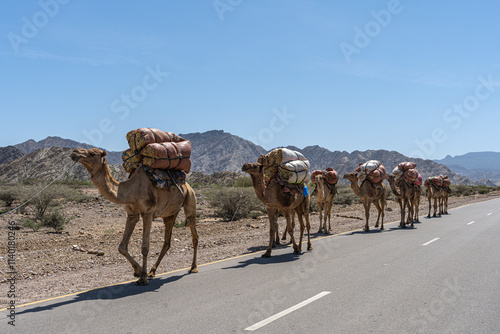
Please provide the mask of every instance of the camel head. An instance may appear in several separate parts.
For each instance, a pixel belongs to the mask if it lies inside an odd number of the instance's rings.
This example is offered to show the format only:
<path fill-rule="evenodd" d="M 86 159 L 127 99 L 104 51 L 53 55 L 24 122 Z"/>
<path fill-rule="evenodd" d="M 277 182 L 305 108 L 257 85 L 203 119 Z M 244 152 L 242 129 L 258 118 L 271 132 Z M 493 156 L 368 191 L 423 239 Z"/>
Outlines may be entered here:
<path fill-rule="evenodd" d="M 105 157 L 107 154 L 106 150 L 103 151 L 97 148 L 93 148 L 88 150 L 81 148 L 77 148 L 71 153 L 70 157 L 73 161 L 81 163 L 87 170 L 91 175 L 94 175 L 96 171 L 100 168 L 105 161 Z"/>
<path fill-rule="evenodd" d="M 242 171 L 251 175 L 257 175 L 262 173 L 262 171 L 263 165 L 259 163 L 247 163 L 242 166 Z"/>
<path fill-rule="evenodd" d="M 343 179 L 346 179 L 350 181 L 358 182 L 358 173 L 356 172 L 350 172 L 352 173 L 348 173 L 344 174 Z"/>
<path fill-rule="evenodd" d="M 389 182 L 394 182 L 395 178 L 395 175 L 391 174 L 388 174 L 386 175 Z"/>

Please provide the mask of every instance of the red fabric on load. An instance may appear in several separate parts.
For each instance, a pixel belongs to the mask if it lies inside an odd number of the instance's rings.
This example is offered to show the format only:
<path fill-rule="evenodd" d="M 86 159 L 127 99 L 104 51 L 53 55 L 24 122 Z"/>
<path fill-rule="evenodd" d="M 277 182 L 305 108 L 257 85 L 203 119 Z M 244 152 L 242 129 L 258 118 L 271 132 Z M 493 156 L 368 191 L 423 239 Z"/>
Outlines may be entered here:
<path fill-rule="evenodd" d="M 338 181 L 338 174 L 334 169 L 328 170 L 328 168 L 325 174 L 325 180 L 330 184 L 336 184 Z"/>
<path fill-rule="evenodd" d="M 126 135 L 128 143 L 130 148 L 134 150 L 140 151 L 144 148 L 149 144 L 153 143 L 176 142 L 181 142 L 185 141 L 185 139 L 171 132 L 165 132 L 161 130 L 152 128 L 139 128 L 131 131 Z"/>
<path fill-rule="evenodd" d="M 422 186 L 422 177 L 419 173 L 416 181 L 414 181 L 414 185 L 420 186 L 421 184 Z"/>
<path fill-rule="evenodd" d="M 451 185 L 451 181 L 448 177 L 447 175 L 443 175 L 445 176 L 441 176 L 443 180 L 443 185 L 447 187 L 449 187 Z"/>
<path fill-rule="evenodd" d="M 412 162 L 403 162 L 398 165 L 398 169 L 404 171 L 416 168 L 416 164 Z"/>
<path fill-rule="evenodd" d="M 431 178 L 431 182 L 440 187 L 443 186 L 443 178 L 440 176 L 436 176 Z"/>
<path fill-rule="evenodd" d="M 383 181 L 386 177 L 386 171 L 384 165 L 380 165 L 377 169 L 373 171 L 368 174 L 368 178 L 374 183 L 379 183 Z"/>
<path fill-rule="evenodd" d="M 189 174 L 191 166 L 191 161 L 190 157 L 191 151 L 191 144 L 189 140 L 177 143 L 173 142 L 161 143 L 152 143 L 147 145 L 141 152 L 145 157 L 143 160 L 144 164 L 152 168 L 182 170 Z M 145 153 L 149 151 L 149 154 Z"/>
<path fill-rule="evenodd" d="M 323 174 L 323 171 L 319 170 L 315 170 L 312 172 L 311 179 L 314 185 L 315 183 L 316 185 L 316 179 L 314 178 L 318 175 Z"/>
<path fill-rule="evenodd" d="M 405 171 L 404 174 L 405 177 L 408 181 L 413 183 L 414 182 L 417 180 L 419 174 L 417 170 L 414 168 L 413 168 Z"/>

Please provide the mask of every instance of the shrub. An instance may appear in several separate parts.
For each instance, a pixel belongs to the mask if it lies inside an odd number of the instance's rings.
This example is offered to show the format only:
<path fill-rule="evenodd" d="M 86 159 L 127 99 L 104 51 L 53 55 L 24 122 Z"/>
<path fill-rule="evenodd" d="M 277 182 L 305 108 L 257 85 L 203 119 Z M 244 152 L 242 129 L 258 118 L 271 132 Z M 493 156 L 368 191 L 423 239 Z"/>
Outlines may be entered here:
<path fill-rule="evenodd" d="M 37 221 L 33 219 L 29 219 L 29 218 L 23 222 L 23 226 L 29 228 L 33 229 L 35 232 L 39 230 L 39 229 L 42 225 L 42 223 Z"/>
<path fill-rule="evenodd" d="M 490 192 L 490 188 L 484 185 L 478 185 L 477 188 L 478 193 L 481 194 L 486 194 Z"/>
<path fill-rule="evenodd" d="M 263 204 L 259 201 L 252 188 L 224 188 L 222 189 L 214 190 L 206 195 L 209 203 L 215 210 L 215 215 L 229 221 L 237 220 L 248 217 L 251 211 L 263 211 Z"/>
<path fill-rule="evenodd" d="M 70 219 L 64 217 L 64 215 L 59 211 L 54 211 L 49 214 L 41 219 L 41 225 L 45 227 L 49 227 L 54 229 L 55 231 L 59 232 L 63 230 L 65 225 Z"/>
<path fill-rule="evenodd" d="M 0 192 L 0 200 L 4 202 L 6 207 L 11 207 L 14 201 L 18 199 L 19 195 L 16 191 L 12 190 L 2 190 L 4 191 Z"/>
<path fill-rule="evenodd" d="M 240 176 L 234 183 L 233 187 L 252 187 L 252 181 L 250 177 L 246 176 Z"/>
<path fill-rule="evenodd" d="M 452 185 L 451 188 L 453 192 L 451 193 L 456 193 L 458 197 L 459 196 L 470 196 L 475 194 L 474 188 L 475 187 L 462 184 L 458 184 L 460 185 Z"/>

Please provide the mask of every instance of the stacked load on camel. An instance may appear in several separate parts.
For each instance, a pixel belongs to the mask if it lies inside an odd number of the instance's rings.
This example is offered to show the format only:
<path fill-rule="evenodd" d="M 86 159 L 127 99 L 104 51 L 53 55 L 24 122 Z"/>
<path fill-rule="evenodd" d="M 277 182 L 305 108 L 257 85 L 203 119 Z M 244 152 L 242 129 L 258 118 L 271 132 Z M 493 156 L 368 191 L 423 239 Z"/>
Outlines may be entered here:
<path fill-rule="evenodd" d="M 386 171 L 384 165 L 380 161 L 374 160 L 370 160 L 364 163 L 365 164 L 360 163 L 358 169 L 357 167 L 355 171 L 359 173 L 358 179 L 360 183 L 364 182 L 367 179 L 375 184 L 380 184 L 386 177 Z"/>
<path fill-rule="evenodd" d="M 410 162 L 403 162 L 399 164 L 394 168 L 393 173 L 397 178 L 399 180 L 403 177 L 411 184 L 418 186 L 422 185 L 422 177 L 416 168 L 416 163 Z"/>
<path fill-rule="evenodd" d="M 435 188 L 439 189 L 443 187 L 448 190 L 451 184 L 451 181 L 447 175 L 440 175 L 438 176 L 434 176 L 430 178 L 431 183 Z"/>
<path fill-rule="evenodd" d="M 314 170 L 311 175 L 311 179 L 314 184 L 316 184 L 316 181 L 315 176 L 320 174 L 323 175 L 327 183 L 331 185 L 336 185 L 338 181 L 338 174 L 333 168 L 329 167 L 324 170 Z"/>
<path fill-rule="evenodd" d="M 263 174 L 266 184 L 275 181 L 283 185 L 287 184 L 292 185 L 294 189 L 303 189 L 306 183 L 309 179 L 310 162 L 299 152 L 284 148 L 277 148 L 264 155 L 260 156 L 258 160 L 263 166 Z"/>
<path fill-rule="evenodd" d="M 171 132 L 166 132 L 152 128 L 140 128 L 128 132 L 126 136 L 130 148 L 126 150 L 122 153 L 123 167 L 129 174 L 138 168 L 143 168 L 148 174 L 155 185 L 162 187 L 169 187 L 174 183 L 184 183 L 186 173 L 189 173 L 191 166 L 191 142 Z"/>

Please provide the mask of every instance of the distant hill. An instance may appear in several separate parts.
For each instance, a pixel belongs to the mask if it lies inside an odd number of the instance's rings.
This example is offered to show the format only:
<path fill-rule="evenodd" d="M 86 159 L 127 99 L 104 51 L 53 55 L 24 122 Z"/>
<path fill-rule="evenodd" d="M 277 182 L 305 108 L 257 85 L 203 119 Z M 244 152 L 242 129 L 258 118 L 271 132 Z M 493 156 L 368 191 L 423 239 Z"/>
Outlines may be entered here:
<path fill-rule="evenodd" d="M 48 137 L 47 139 L 37 142 L 30 140 L 14 147 L 0 148 L 0 162 L 4 160 L 8 163 L 0 163 L 0 180 L 15 182 L 29 178 L 51 179 L 73 163 L 68 157 L 74 147 L 90 148 L 90 145 L 56 137 Z M 220 130 L 215 130 L 201 133 L 178 134 L 192 142 L 192 173 L 202 173 L 208 175 L 220 172 L 228 172 L 241 173 L 241 166 L 248 162 L 256 162 L 258 157 L 267 152 L 264 148 L 242 138 Z M 333 167 L 339 172 L 340 176 L 348 172 L 352 172 L 359 164 L 371 160 L 378 160 L 384 163 L 388 173 L 392 172 L 393 168 L 402 161 L 413 161 L 417 164 L 417 168 L 424 178 L 436 175 L 444 174 L 449 176 L 454 184 L 473 183 L 468 178 L 457 174 L 444 165 L 430 160 L 412 159 L 394 151 L 380 150 L 356 151 L 349 153 L 345 151 L 331 151 L 319 146 L 309 146 L 302 149 L 294 147 L 289 148 L 302 152 L 310 161 L 312 170 Z M 121 152 L 108 152 L 107 160 L 113 167 L 113 171 L 118 178 L 127 177 L 121 166 Z M 66 177 L 70 179 L 89 180 L 89 174 L 78 163 Z M 193 175 L 193 179 L 200 183 L 213 182 L 209 179 L 205 179 L 199 175 Z M 221 174 L 221 178 L 229 180 L 237 178 L 236 174 Z M 27 152 L 41 146 L 47 146 L 23 155 L 21 149 Z M 52 146 L 57 144 L 65 147 Z"/>
<path fill-rule="evenodd" d="M 339 173 L 340 178 L 346 173 L 354 171 L 359 165 L 359 163 L 363 163 L 369 160 L 377 160 L 382 162 L 386 168 L 387 173 L 391 173 L 394 168 L 401 162 L 406 161 L 411 161 L 417 164 L 417 169 L 424 179 L 437 175 L 448 175 L 454 184 L 472 183 L 469 179 L 463 176 L 456 174 L 447 167 L 430 160 L 426 160 L 407 157 L 395 151 L 379 150 L 355 151 L 351 153 L 343 151 L 335 151 L 333 152 L 319 146 L 309 146 L 303 149 L 299 149 L 295 147 L 289 147 L 300 152 L 311 161 L 311 170 L 318 169 L 323 169 L 327 167 L 332 167 Z"/>
<path fill-rule="evenodd" d="M 191 141 L 192 147 L 192 171 L 210 174 L 221 171 L 226 171 L 241 172 L 241 168 L 244 163 L 251 162 L 256 162 L 259 156 L 266 153 L 265 149 L 249 141 L 221 130 L 207 131 L 209 132 L 200 133 L 178 134 L 182 137 Z"/>
<path fill-rule="evenodd" d="M 8 163 L 0 164 L 0 180 L 12 183 L 30 179 L 52 180 L 53 179 L 67 169 L 74 163 L 69 156 L 73 149 L 69 148 L 52 147 L 50 148 L 43 148 L 22 156 L 22 157 Z M 61 180 L 73 180 L 90 181 L 90 176 L 86 169 L 80 164 L 76 164 L 70 171 L 61 178 Z M 117 180 L 125 180 L 127 175 L 120 165 L 115 165 L 110 167 L 113 175 Z"/>
<path fill-rule="evenodd" d="M 9 146 L 5 147 L 0 147 L 0 164 L 8 163 L 21 157 L 24 155 L 19 149 L 13 146 Z"/>
<path fill-rule="evenodd" d="M 465 176 L 479 184 L 493 185 L 492 184 L 500 185 L 500 152 L 472 152 L 462 155 L 452 157 L 448 155 L 443 159 L 439 160 L 435 160 L 435 162 L 446 165 L 453 171 Z"/>

